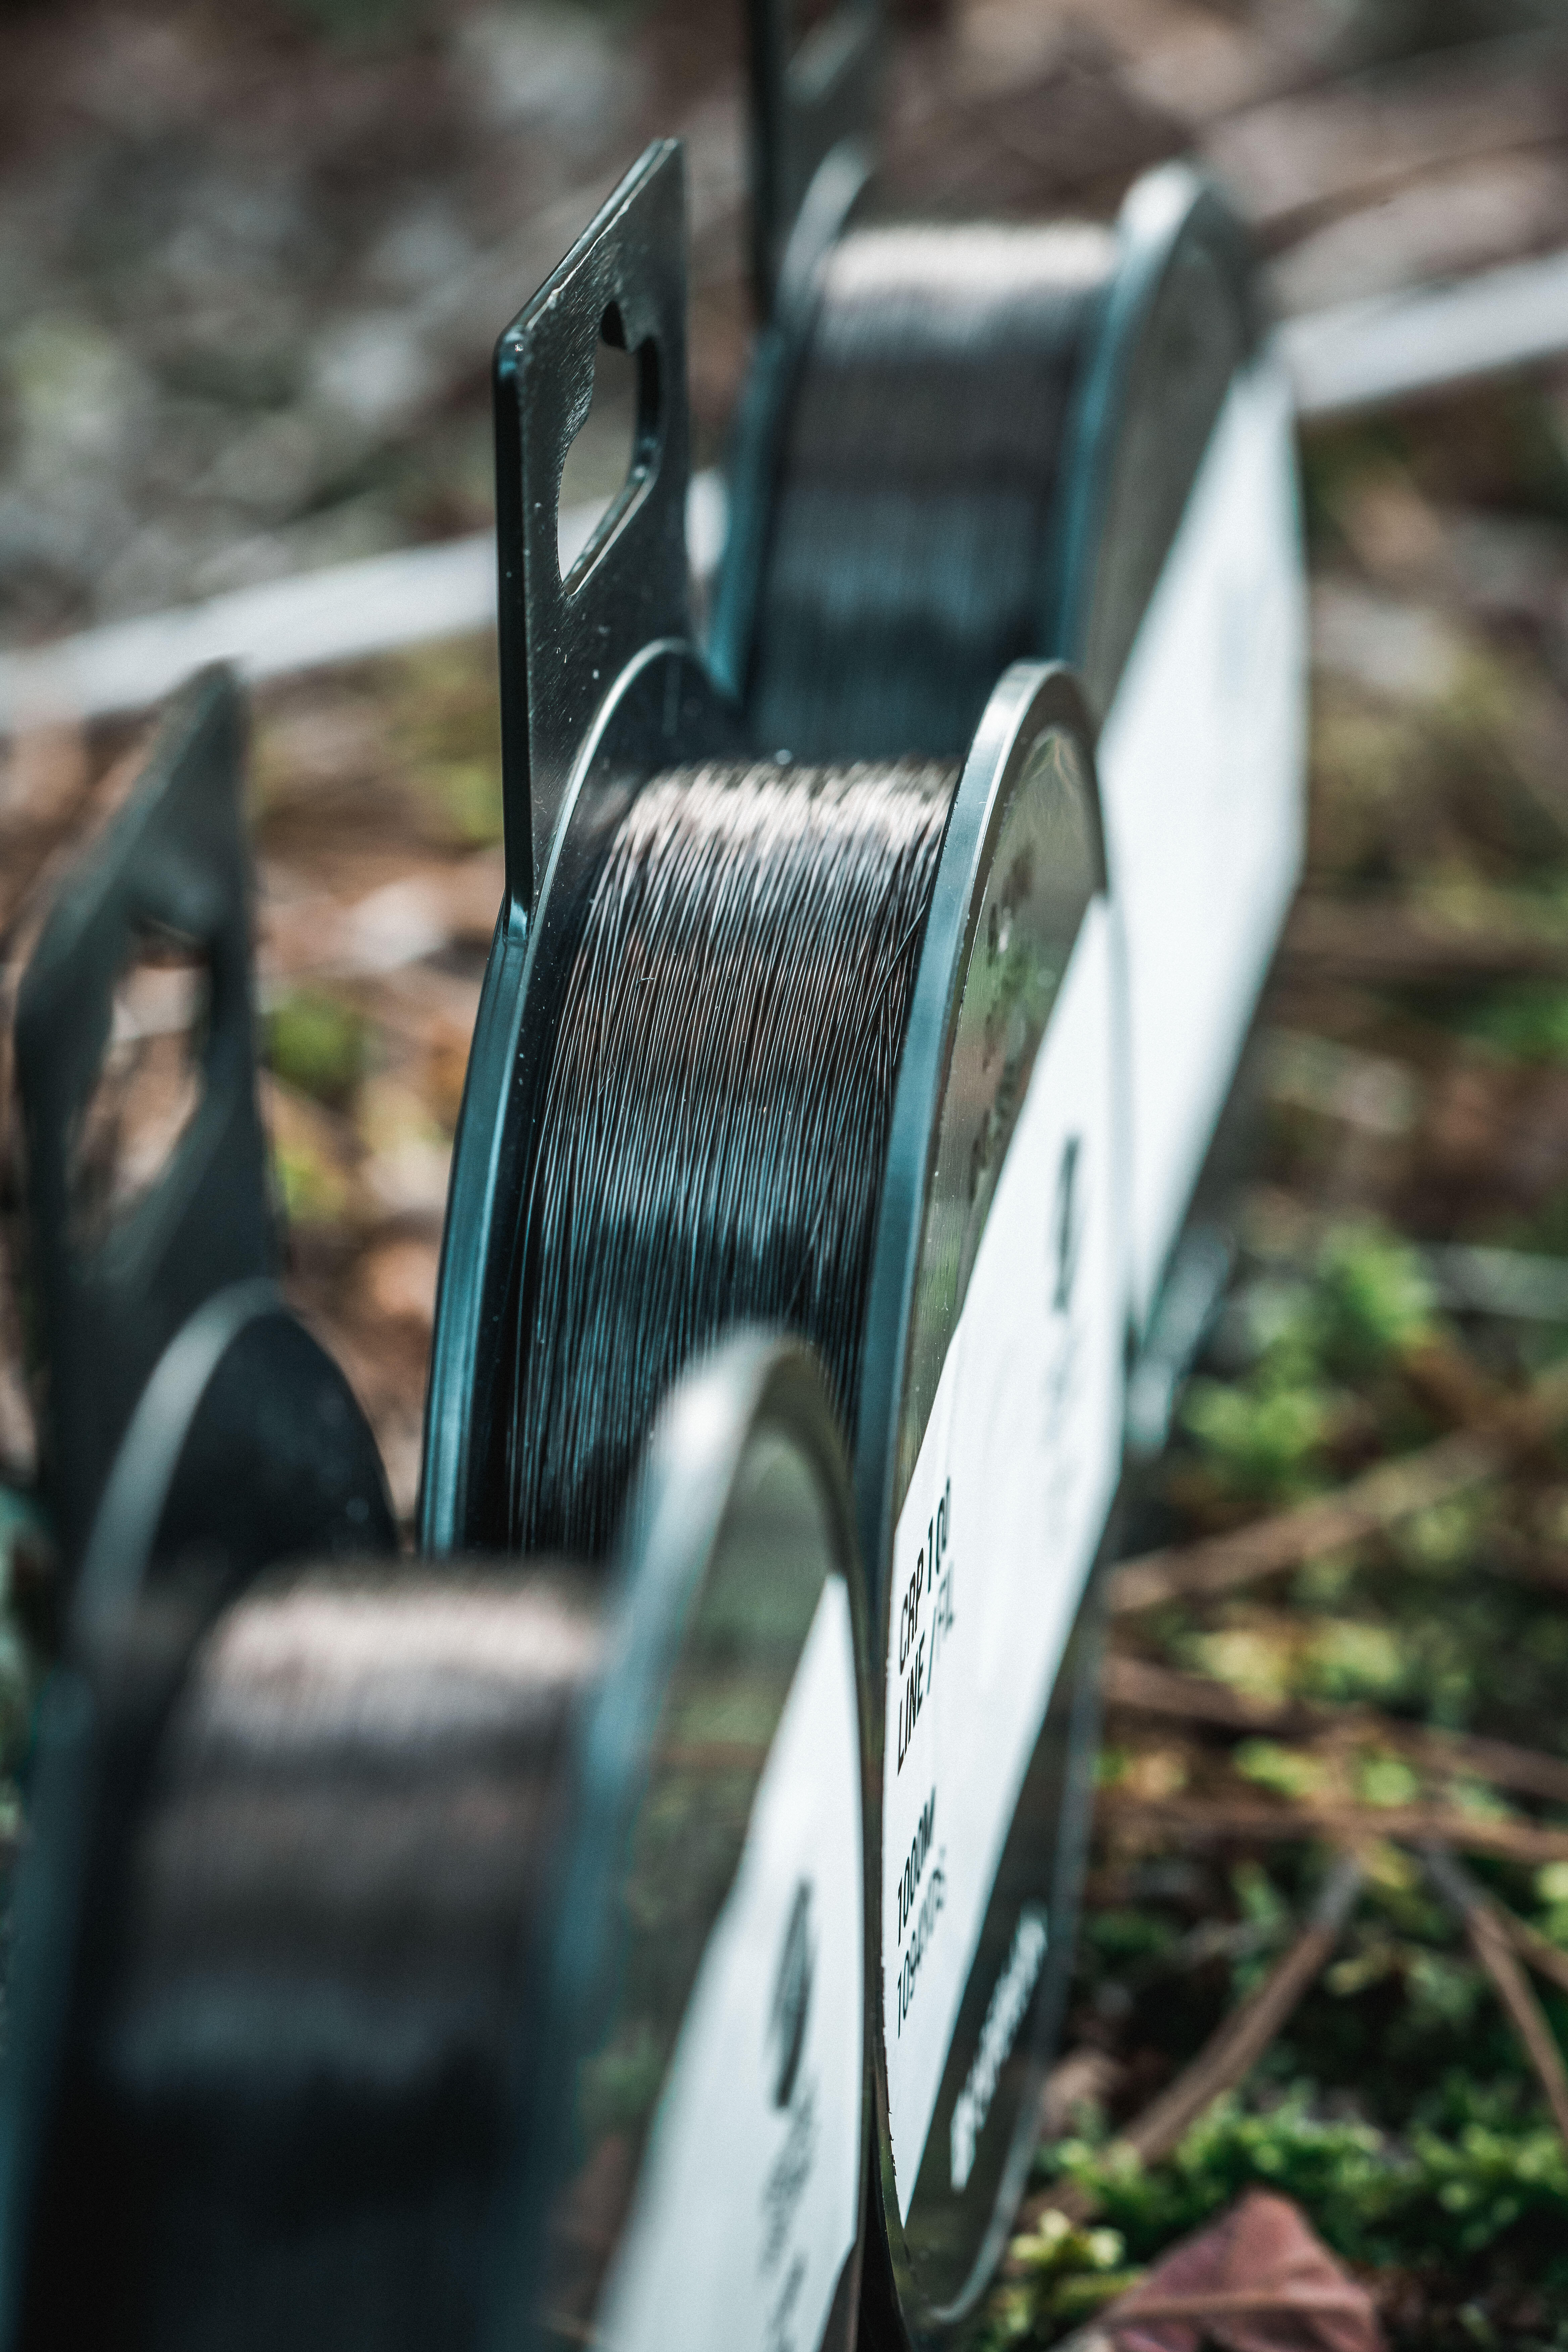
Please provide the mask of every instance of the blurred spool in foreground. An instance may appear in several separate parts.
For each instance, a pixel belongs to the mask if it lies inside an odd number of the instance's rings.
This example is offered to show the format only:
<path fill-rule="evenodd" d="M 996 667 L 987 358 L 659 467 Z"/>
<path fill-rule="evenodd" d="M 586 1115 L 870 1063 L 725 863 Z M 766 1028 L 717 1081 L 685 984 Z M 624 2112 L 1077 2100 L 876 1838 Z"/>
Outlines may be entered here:
<path fill-rule="evenodd" d="M 690 1375 L 658 1420 L 609 1570 L 498 1561 L 332 1563 L 279 1571 L 203 1622 L 163 1591 L 76 1661 L 77 1696 L 104 1759 L 118 1760 L 121 1836 L 87 1884 L 68 2051 L 32 2177 L 7 2181 L 9 2341 L 25 2346 L 365 2347 L 605 2343 L 626 2351 L 851 2340 L 864 2171 L 862 1755 L 851 1622 L 859 1606 L 846 1480 L 818 1379 L 800 1349 L 744 1337 Z M 23 1948 L 38 1909 L 24 1888 Z"/>
<path fill-rule="evenodd" d="M 37 1343 L 46 1403 L 42 1477 L 62 1552 L 61 1623 L 127 1602 L 146 1580 L 199 1550 L 212 1577 L 232 1585 L 278 1559 L 324 1549 L 391 1549 L 396 1536 L 374 1438 L 342 1371 L 286 1307 L 278 1284 L 279 1237 L 258 1097 L 251 937 L 253 882 L 242 807 L 246 709 L 231 673 L 203 671 L 171 704 L 124 807 L 66 872 L 22 979 L 16 1023 L 17 1071 L 28 1154 L 28 1212 L 39 1305 Z"/>

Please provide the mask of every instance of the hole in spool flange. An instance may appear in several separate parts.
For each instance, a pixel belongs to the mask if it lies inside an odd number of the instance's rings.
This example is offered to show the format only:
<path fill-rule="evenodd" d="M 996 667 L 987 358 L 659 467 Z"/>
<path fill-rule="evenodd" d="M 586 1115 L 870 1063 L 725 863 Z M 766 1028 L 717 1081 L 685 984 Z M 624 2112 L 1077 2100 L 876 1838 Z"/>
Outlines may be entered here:
<path fill-rule="evenodd" d="M 199 943 L 159 927 L 141 931 L 115 987 L 110 1031 L 94 1087 L 75 1124 L 68 1164 L 71 1225 L 78 1245 L 95 1246 L 153 1190 L 189 1128 L 201 1101 L 212 996 L 210 958 Z"/>
<path fill-rule="evenodd" d="M 603 538 L 652 464 L 659 428 L 658 349 L 650 340 L 627 352 L 619 308 L 612 302 L 604 312 L 595 356 L 594 389 L 590 409 L 565 456 L 558 503 L 557 533 L 560 572 L 565 580 L 594 543 Z"/>

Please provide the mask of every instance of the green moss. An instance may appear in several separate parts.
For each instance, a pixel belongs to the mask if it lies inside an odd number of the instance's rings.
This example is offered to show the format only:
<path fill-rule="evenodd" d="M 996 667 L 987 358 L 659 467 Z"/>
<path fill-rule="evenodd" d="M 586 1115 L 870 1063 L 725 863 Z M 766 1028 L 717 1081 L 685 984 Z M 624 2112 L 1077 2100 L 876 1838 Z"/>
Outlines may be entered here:
<path fill-rule="evenodd" d="M 1241 1916 L 1275 1941 L 1289 1925 L 1289 1909 L 1265 1867 L 1254 1861 L 1244 1861 L 1235 1864 L 1230 1873 L 1230 1883 Z"/>
<path fill-rule="evenodd" d="M 1409 1675 L 1405 1645 L 1388 1625 L 1360 1619 L 1331 1616 L 1312 1627 L 1303 1649 L 1301 1687 L 1307 1694 L 1339 1702 L 1372 1698 L 1386 1701 L 1399 1694 Z"/>
<path fill-rule="evenodd" d="M 1329 1447 L 1352 1389 L 1373 1378 L 1438 1330 L 1434 1293 L 1415 1249 L 1378 1225 L 1359 1223 L 1336 1228 L 1325 1237 L 1309 1281 L 1277 1286 L 1255 1314 L 1255 1360 L 1247 1372 L 1226 1381 L 1200 1377 L 1190 1382 L 1180 1412 L 1181 1426 L 1220 1493 L 1258 1505 L 1287 1503 L 1319 1490 L 1330 1478 Z"/>
<path fill-rule="evenodd" d="M 369 1032 L 365 1017 L 357 1006 L 325 992 L 305 989 L 289 993 L 273 1009 L 267 1024 L 268 1059 L 279 1076 L 296 1090 L 334 1108 L 341 1108 L 352 1096 L 365 1070 Z"/>
<path fill-rule="evenodd" d="M 1233 1754 L 1234 1767 L 1242 1776 L 1272 1793 L 1289 1800 L 1303 1800 L 1317 1794 L 1323 1788 L 1327 1775 L 1323 1762 L 1309 1751 L 1289 1748 L 1273 1741 L 1256 1739 L 1243 1742 Z"/>
<path fill-rule="evenodd" d="M 1104 2226 L 1077 2227 L 1059 2212 L 1047 2210 L 1035 2230 L 1016 2236 L 1009 2251 L 1012 2263 L 1021 2274 L 1017 2282 L 1003 2288 L 993 2299 L 974 2344 L 974 2352 L 1001 2352 L 1001 2347 L 1040 2340 L 1042 2327 L 1053 2335 L 1079 2323 L 1135 2284 L 1141 2273 L 1125 2266 L 1121 2233 Z"/>
<path fill-rule="evenodd" d="M 1076 2140 L 1058 2144 L 1041 2168 L 1042 2176 L 1073 2183 L 1097 2200 L 1096 2227 L 1075 2226 L 1050 2210 L 1011 2250 L 1016 2278 L 993 2299 L 975 2347 L 1052 2343 L 1174 2240 L 1203 2226 L 1250 2188 L 1266 2188 L 1299 2202 L 1331 2250 L 1351 2262 L 1426 2272 L 1440 2264 L 1479 2290 L 1500 2255 L 1522 2271 L 1547 2298 L 1568 2292 L 1568 2155 L 1552 2125 L 1505 2093 L 1481 2091 L 1461 2075 L 1449 2075 L 1406 2137 L 1397 2138 L 1360 2119 L 1325 2114 L 1313 2084 L 1300 2080 L 1267 2108 L 1230 2097 L 1211 2107 L 1166 2162 L 1146 2168 L 1126 2147 Z"/>
<path fill-rule="evenodd" d="M 425 810 L 426 828 L 436 840 L 458 847 L 476 847 L 500 841 L 503 826 L 499 698 L 493 656 L 489 648 L 460 642 L 419 649 L 401 663 L 393 724 L 394 739 Z"/>
<path fill-rule="evenodd" d="M 300 1145 L 279 1145 L 275 1148 L 274 1162 L 286 1217 L 290 1223 L 334 1223 L 343 1216 L 348 1204 L 348 1188 L 339 1171 L 325 1160 Z"/>
<path fill-rule="evenodd" d="M 1535 1064 L 1568 1060 L 1568 988 L 1548 982 L 1521 982 L 1494 989 L 1484 998 L 1465 1007 L 1458 1021 L 1461 1033 L 1491 1045 L 1512 1059 Z"/>
<path fill-rule="evenodd" d="M 1330 1405 L 1322 1391 L 1311 1387 L 1269 1387 L 1264 1383 L 1229 1384 L 1198 1377 L 1190 1383 L 1181 1411 L 1181 1423 L 1226 1490 L 1261 1501 L 1284 1499 L 1310 1493 L 1321 1480 L 1323 1451 L 1330 1426 Z"/>
<path fill-rule="evenodd" d="M 1379 1370 L 1392 1356 L 1430 1337 L 1436 1322 L 1436 1297 L 1416 1251 L 1403 1239 L 1372 1224 L 1340 1227 L 1325 1240 L 1319 1262 L 1316 1307 L 1320 1321 L 1319 1345 L 1324 1363 L 1342 1377 L 1363 1377 Z"/>
<path fill-rule="evenodd" d="M 1122 1964 L 1165 1953 L 1177 1938 L 1170 1922 L 1151 1912 L 1131 1907 L 1104 1909 L 1090 1914 L 1084 1923 L 1084 1931 L 1101 1958 L 1109 1964 Z"/>
<path fill-rule="evenodd" d="M 1355 1772 L 1356 1794 L 1363 1803 L 1380 1806 L 1403 1806 L 1417 1803 L 1423 1791 L 1420 1776 L 1403 1757 L 1384 1753 L 1374 1753 L 1360 1759 Z"/>

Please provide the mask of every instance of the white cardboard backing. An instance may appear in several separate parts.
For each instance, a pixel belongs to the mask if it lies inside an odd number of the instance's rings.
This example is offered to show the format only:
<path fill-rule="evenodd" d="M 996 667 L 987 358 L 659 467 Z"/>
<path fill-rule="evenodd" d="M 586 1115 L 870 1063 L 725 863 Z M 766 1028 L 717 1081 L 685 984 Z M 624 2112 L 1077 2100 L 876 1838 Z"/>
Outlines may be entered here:
<path fill-rule="evenodd" d="M 1124 1301 L 1112 1067 L 1117 997 L 1110 909 L 1097 898 L 1084 917 L 1011 1140 L 894 1538 L 883 1797 L 882 2009 L 893 2157 L 900 2215 L 907 2217 L 958 2011 L 1020 1788 L 1114 1489 L 1120 1454 Z M 1042 1962 L 1049 1924 L 1033 1911 L 986 2011 L 990 2047 L 954 2136 L 955 2186 L 966 2179 L 999 2072 Z"/>
<path fill-rule="evenodd" d="M 739 1871 L 701 1964 L 660 2102 L 629 2222 L 596 2312 L 595 2341 L 608 2352 L 816 2352 L 840 2271 L 855 2240 L 860 2188 L 864 1917 L 860 1768 L 851 1628 L 845 1583 L 835 1575 L 826 1581 L 759 1783 Z M 783 1969 L 791 1986 L 783 2046 L 776 1999 Z"/>
<path fill-rule="evenodd" d="M 1125 941 L 1129 992 L 1133 1315 L 1144 1324 L 1210 1140 L 1300 869 L 1304 825 L 1305 610 L 1289 383 L 1278 359 L 1267 355 L 1237 377 L 1227 396 L 1102 730 L 1098 751 L 1112 892 Z"/>

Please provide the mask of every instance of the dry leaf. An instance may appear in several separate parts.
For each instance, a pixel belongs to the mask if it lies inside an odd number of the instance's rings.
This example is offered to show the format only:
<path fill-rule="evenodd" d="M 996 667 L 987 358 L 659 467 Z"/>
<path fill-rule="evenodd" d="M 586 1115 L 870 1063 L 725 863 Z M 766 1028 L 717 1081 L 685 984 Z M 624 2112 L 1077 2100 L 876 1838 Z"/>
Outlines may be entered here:
<path fill-rule="evenodd" d="M 1371 2300 L 1318 2239 L 1298 2208 L 1284 2198 L 1254 2189 L 1208 2229 L 1177 2245 L 1102 2317 L 1102 2325 L 1121 2352 L 1195 2352 L 1205 2342 L 1233 2352 L 1381 2352 L 1383 2339 Z"/>

